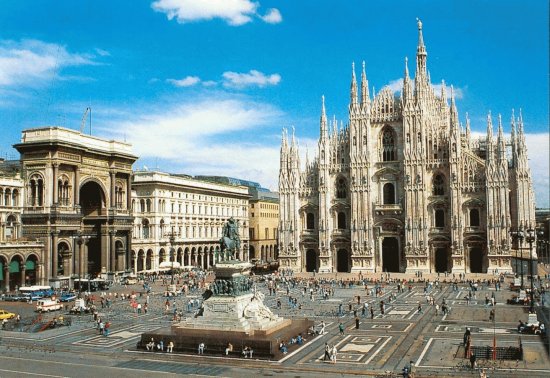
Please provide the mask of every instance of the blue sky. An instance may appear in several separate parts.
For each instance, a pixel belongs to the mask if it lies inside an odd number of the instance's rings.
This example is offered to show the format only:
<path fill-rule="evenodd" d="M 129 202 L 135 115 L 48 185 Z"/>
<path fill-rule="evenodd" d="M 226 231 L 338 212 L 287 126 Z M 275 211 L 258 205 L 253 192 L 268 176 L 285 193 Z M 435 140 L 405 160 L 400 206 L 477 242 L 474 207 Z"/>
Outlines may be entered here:
<path fill-rule="evenodd" d="M 512 108 L 522 108 L 538 206 L 549 207 L 548 80 L 548 2 L 535 0 L 518 1 L 410 1 L 240 0 L 41 1 L 3 0 L 0 9 L 0 151 L 6 157 L 18 157 L 11 146 L 19 140 L 22 129 L 54 124 L 79 130 L 85 107 L 92 107 L 92 135 L 128 140 L 140 158 L 135 167 L 156 167 L 174 173 L 230 175 L 259 182 L 276 190 L 281 129 L 295 127 L 302 151 L 314 155 L 319 126 L 321 95 L 326 97 L 327 113 L 346 123 L 352 62 L 366 61 L 369 85 L 377 90 L 389 84 L 394 87 L 403 74 L 405 55 L 413 75 L 417 38 L 416 16 L 422 19 L 432 82 L 454 84 L 461 122 L 469 112 L 474 131 L 485 132 L 486 112 L 502 113 L 507 133 Z"/>

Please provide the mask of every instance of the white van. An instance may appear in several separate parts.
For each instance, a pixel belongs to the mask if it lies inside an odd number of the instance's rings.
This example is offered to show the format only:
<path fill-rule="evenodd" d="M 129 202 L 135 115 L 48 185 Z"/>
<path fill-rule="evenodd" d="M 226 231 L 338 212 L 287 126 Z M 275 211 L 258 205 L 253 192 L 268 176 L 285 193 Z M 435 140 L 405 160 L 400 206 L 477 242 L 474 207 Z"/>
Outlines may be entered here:
<path fill-rule="evenodd" d="M 36 311 L 41 312 L 46 312 L 58 310 L 61 310 L 63 307 L 59 300 L 55 299 L 56 300 L 46 299 L 42 299 L 37 302 L 36 309 Z"/>

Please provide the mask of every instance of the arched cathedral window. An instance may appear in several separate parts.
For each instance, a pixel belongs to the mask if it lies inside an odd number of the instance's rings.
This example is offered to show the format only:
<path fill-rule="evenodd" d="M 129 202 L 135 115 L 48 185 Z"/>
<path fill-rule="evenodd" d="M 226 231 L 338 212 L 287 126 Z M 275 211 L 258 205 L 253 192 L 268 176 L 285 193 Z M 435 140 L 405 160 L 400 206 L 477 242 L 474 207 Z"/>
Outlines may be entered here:
<path fill-rule="evenodd" d="M 347 191 L 346 184 L 346 180 L 342 178 L 339 178 L 337 182 L 336 189 L 336 197 L 340 199 L 343 199 L 347 197 Z"/>
<path fill-rule="evenodd" d="M 395 189 L 393 184 L 391 183 L 385 183 L 383 187 L 383 203 L 386 204 L 395 204 Z"/>
<path fill-rule="evenodd" d="M 337 228 L 340 229 L 346 229 L 346 216 L 344 212 L 339 212 L 337 215 Z"/>
<path fill-rule="evenodd" d="M 397 159 L 395 159 L 396 151 L 393 133 L 391 128 L 387 127 L 383 132 L 382 139 L 382 161 L 393 161 Z"/>
<path fill-rule="evenodd" d="M 479 210 L 477 209 L 470 209 L 469 215 L 470 221 L 470 227 L 479 227 L 480 225 Z"/>
<path fill-rule="evenodd" d="M 307 213 L 306 218 L 306 227 L 308 230 L 312 230 L 315 229 L 314 216 L 314 214 L 312 213 Z"/>
<path fill-rule="evenodd" d="M 433 195 L 444 195 L 445 193 L 445 183 L 444 179 L 442 175 L 439 174 L 434 177 L 433 182 Z"/>

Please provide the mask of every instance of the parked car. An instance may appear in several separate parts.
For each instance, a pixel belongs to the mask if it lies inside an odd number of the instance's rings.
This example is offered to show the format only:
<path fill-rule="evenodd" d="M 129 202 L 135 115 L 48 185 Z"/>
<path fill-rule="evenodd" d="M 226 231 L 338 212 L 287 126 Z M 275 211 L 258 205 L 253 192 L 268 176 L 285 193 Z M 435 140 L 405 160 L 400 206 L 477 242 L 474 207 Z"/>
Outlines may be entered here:
<path fill-rule="evenodd" d="M 26 297 L 22 295 L 18 294 L 7 294 L 2 297 L 2 299 L 5 301 L 25 301 L 26 299 Z"/>
<path fill-rule="evenodd" d="M 67 292 L 66 293 L 62 293 L 59 299 L 62 302 L 69 302 L 75 300 L 77 296 L 76 295 L 75 293 Z"/>
<path fill-rule="evenodd" d="M 16 314 L 3 310 L 0 310 L 0 320 L 9 319 L 15 318 Z"/>

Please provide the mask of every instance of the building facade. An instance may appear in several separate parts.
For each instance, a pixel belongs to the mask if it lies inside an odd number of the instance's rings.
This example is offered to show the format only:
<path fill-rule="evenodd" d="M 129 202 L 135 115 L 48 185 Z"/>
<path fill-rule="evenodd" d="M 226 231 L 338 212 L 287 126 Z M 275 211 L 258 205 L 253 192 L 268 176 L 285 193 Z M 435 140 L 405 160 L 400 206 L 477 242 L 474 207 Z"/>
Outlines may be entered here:
<path fill-rule="evenodd" d="M 250 199 L 249 212 L 250 225 L 249 227 L 250 249 L 250 258 L 269 262 L 277 260 L 278 256 L 278 235 L 279 213 L 279 204 L 277 198 L 264 198 Z"/>
<path fill-rule="evenodd" d="M 39 282 L 38 269 L 38 263 L 41 259 L 43 246 L 40 242 L 26 240 L 22 237 L 21 218 L 24 194 L 24 184 L 20 174 L 20 161 L 6 161 L 0 160 L 0 290 L 9 290 L 29 284 L 35 284 Z"/>
<path fill-rule="evenodd" d="M 124 271 L 129 267 L 132 225 L 130 189 L 131 185 L 132 165 L 136 159 L 129 144 L 99 138 L 61 127 L 47 127 L 23 130 L 21 142 L 13 146 L 21 153 L 21 176 L 23 183 L 23 193 L 21 197 L 21 233 L 25 239 L 36 241 L 43 245 L 43 251 L 36 259 L 38 283 L 56 286 L 68 286 L 70 278 L 95 277 L 103 273 Z"/>
<path fill-rule="evenodd" d="M 364 63 L 359 88 L 352 68 L 348 125 L 339 128 L 335 120 L 330 131 L 323 98 L 317 156 L 302 169 L 297 144 L 293 134 L 291 140 L 284 129 L 280 157 L 279 192 L 280 196 L 279 257 L 281 266 L 297 271 L 434 272 L 466 272 L 511 271 L 511 256 L 520 248 L 524 250 L 529 247 L 512 242 L 509 232 L 535 225 L 534 197 L 529 169 L 522 116 L 516 118 L 512 112 L 510 138 L 505 138 L 500 114 L 495 136 L 492 115 L 487 115 L 486 136 L 478 139 L 472 137 L 467 114 L 465 131 L 461 126 L 452 88 L 449 103 L 444 82 L 440 93 L 436 94 L 427 70 L 427 54 L 419 21 L 415 78 L 410 78 L 406 58 L 402 92 L 397 96 L 388 86 L 370 97 Z"/>
<path fill-rule="evenodd" d="M 231 216 L 238 222 L 241 241 L 241 250 L 237 257 L 248 262 L 248 216 L 247 212 L 249 197 L 247 187 L 200 180 L 184 175 L 177 175 L 154 171 L 135 171 L 133 179 L 132 207 L 134 216 L 131 264 L 133 272 L 158 271 L 162 263 L 176 262 L 183 266 L 212 267 L 221 257 L 219 253 L 222 228 Z"/>

